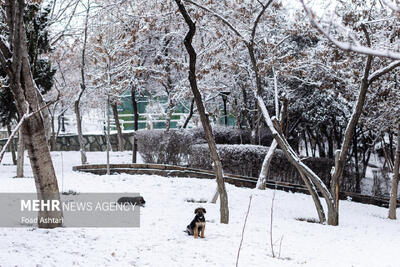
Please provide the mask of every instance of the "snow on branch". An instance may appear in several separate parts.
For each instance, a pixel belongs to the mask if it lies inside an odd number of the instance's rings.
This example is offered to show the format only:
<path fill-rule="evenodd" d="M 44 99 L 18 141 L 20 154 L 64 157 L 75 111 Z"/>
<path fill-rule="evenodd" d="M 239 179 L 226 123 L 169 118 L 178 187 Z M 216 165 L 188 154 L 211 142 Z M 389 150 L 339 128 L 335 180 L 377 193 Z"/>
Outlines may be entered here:
<path fill-rule="evenodd" d="M 391 51 L 387 49 L 388 50 L 384 50 L 374 49 L 369 47 L 363 46 L 357 43 L 353 43 L 345 42 L 340 41 L 331 35 L 316 21 L 314 12 L 304 3 L 304 0 L 300 0 L 307 15 L 310 19 L 315 28 L 322 34 L 330 41 L 339 48 L 345 51 L 358 53 L 361 54 L 374 56 L 388 58 L 398 60 L 400 59 L 400 53 Z"/>
<path fill-rule="evenodd" d="M 220 20 L 225 24 L 239 37 L 245 42 L 247 43 L 248 42 L 233 25 L 228 21 L 225 18 L 214 11 L 203 6 L 197 3 L 190 0 L 184 0 L 187 2 L 192 4 L 201 9 L 210 13 L 214 16 Z"/>
<path fill-rule="evenodd" d="M 400 5 L 398 4 L 394 4 L 394 3 L 390 1 L 390 2 L 386 0 L 382 0 L 383 4 L 390 8 L 392 10 L 396 12 L 400 12 Z"/>
<path fill-rule="evenodd" d="M 22 117 L 15 128 L 12 132 L 7 141 L 0 152 L 0 165 L 5 154 L 6 150 L 9 145 L 13 140 L 16 134 L 21 127 L 25 120 L 29 119 L 31 117 L 37 113 L 48 107 L 52 104 L 58 101 L 60 97 L 60 91 L 57 97 L 57 99 L 48 103 L 37 110 L 29 113 L 27 109 L 27 111 Z"/>
<path fill-rule="evenodd" d="M 391 71 L 399 66 L 400 66 L 400 60 L 395 60 L 397 61 L 394 61 L 390 64 L 385 67 L 378 70 L 371 74 L 368 79 L 368 83 L 370 84 L 376 80 L 383 75 Z"/>

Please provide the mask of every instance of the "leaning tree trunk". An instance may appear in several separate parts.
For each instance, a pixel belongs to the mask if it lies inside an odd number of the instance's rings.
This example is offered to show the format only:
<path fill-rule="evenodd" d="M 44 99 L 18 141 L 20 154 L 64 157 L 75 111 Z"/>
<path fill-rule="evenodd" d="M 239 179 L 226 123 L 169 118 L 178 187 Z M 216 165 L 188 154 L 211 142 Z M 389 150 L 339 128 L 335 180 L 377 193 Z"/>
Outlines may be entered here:
<path fill-rule="evenodd" d="M 191 119 L 193 115 L 194 111 L 194 107 L 195 99 L 193 98 L 191 102 L 190 109 L 189 113 L 182 127 L 183 128 L 187 128 L 187 126 Z"/>
<path fill-rule="evenodd" d="M 400 123 L 398 123 L 397 142 L 396 154 L 395 158 L 394 167 L 394 172 L 392 181 L 392 185 L 390 197 L 389 210 L 389 219 L 396 219 L 397 198 L 398 193 L 399 175 L 400 155 Z"/>
<path fill-rule="evenodd" d="M 118 116 L 118 112 L 117 105 L 116 103 L 112 103 L 111 105 L 114 119 L 116 128 L 117 130 L 118 147 L 118 151 L 123 151 L 124 149 L 124 145 L 122 131 Z"/>
<path fill-rule="evenodd" d="M 14 141 L 12 140 L 10 144 L 10 148 L 11 152 L 13 165 L 17 165 L 17 162 L 15 150 Z M 11 136 L 11 128 L 10 124 L 11 123 L 7 124 L 7 130 L 8 136 Z"/>
<path fill-rule="evenodd" d="M 135 132 L 133 138 L 133 146 L 132 163 L 137 163 L 137 155 L 138 147 L 137 142 L 136 133 L 138 130 L 138 122 L 139 118 L 138 107 L 135 94 L 136 92 L 135 88 L 132 86 L 131 93 L 131 97 L 133 109 L 134 117 L 134 130 Z"/>
<path fill-rule="evenodd" d="M 28 53 L 25 24 L 23 18 L 25 7 L 25 0 L 14 1 L 6 0 L 3 6 L 7 25 L 7 29 L 9 32 L 11 46 L 4 45 L 4 41 L 0 39 L 0 46 L 1 54 L 0 58 L 6 55 L 12 63 L 4 66 L 9 78 L 11 88 L 20 118 L 25 118 L 26 112 L 34 114 L 22 122 L 22 134 L 29 157 L 35 181 L 38 199 L 45 201 L 60 200 L 58 185 L 55 172 L 46 138 L 45 127 L 42 114 L 39 110 L 40 104 L 35 83 L 32 76 Z M 54 228 L 62 225 L 62 211 L 50 211 L 44 210 L 39 212 L 38 226 L 41 228 Z M 47 221 L 43 221 L 42 218 L 47 218 Z"/>
<path fill-rule="evenodd" d="M 23 178 L 24 176 L 24 153 L 25 147 L 24 143 L 22 130 L 20 128 L 19 132 L 18 143 L 18 150 L 17 169 L 17 173 L 16 177 L 19 178 Z"/>
<path fill-rule="evenodd" d="M 330 221 L 330 225 L 339 225 L 339 191 L 342 178 L 345 166 L 347 156 L 355 129 L 363 108 L 370 83 L 369 75 L 372 63 L 373 56 L 368 56 L 365 65 L 363 77 L 361 83 L 359 94 L 351 116 L 346 128 L 343 141 L 341 148 L 335 158 L 335 167 L 332 173 L 331 186 L 331 190 L 333 194 L 335 201 L 336 218 L 328 218 Z"/>
<path fill-rule="evenodd" d="M 195 24 L 190 17 L 184 6 L 180 0 L 174 0 L 178 6 L 179 10 L 188 26 L 189 30 L 184 40 L 184 44 L 189 56 L 189 81 L 196 103 L 197 107 L 204 130 L 216 173 L 216 177 L 220 199 L 220 221 L 227 224 L 229 221 L 229 217 L 228 198 L 225 186 L 222 165 L 217 150 L 210 123 L 205 111 L 200 92 L 197 86 L 196 75 L 196 59 L 197 55 L 192 45 L 192 40 L 195 34 L 196 29 Z"/>

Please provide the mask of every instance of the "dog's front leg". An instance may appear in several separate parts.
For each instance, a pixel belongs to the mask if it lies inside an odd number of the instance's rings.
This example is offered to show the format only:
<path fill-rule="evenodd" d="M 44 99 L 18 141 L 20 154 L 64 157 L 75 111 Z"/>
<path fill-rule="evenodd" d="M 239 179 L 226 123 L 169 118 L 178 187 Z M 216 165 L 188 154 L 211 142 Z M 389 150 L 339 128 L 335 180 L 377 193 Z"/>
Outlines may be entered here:
<path fill-rule="evenodd" d="M 198 238 L 198 225 L 196 224 L 194 228 L 194 238 Z"/>
<path fill-rule="evenodd" d="M 202 238 L 206 237 L 204 236 L 205 228 L 205 223 L 202 227 L 201 235 L 201 239 Z"/>

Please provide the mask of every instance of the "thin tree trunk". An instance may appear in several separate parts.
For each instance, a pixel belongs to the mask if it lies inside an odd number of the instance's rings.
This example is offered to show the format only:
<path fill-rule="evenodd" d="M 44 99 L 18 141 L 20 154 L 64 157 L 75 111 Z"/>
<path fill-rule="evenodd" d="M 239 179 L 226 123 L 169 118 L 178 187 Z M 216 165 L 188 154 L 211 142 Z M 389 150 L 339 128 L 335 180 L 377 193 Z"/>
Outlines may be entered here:
<path fill-rule="evenodd" d="M 23 178 L 24 176 L 24 152 L 25 148 L 22 131 L 21 128 L 19 132 L 18 143 L 18 153 L 17 168 L 17 172 L 16 177 L 19 178 Z"/>
<path fill-rule="evenodd" d="M 355 162 L 356 175 L 355 188 L 357 193 L 360 193 L 361 191 L 361 180 L 359 168 L 358 149 L 358 140 L 356 130 L 353 136 L 353 151 Z"/>
<path fill-rule="evenodd" d="M 17 165 L 16 153 L 15 150 L 14 141 L 12 140 L 10 144 L 10 148 L 12 159 L 13 165 Z M 7 130 L 8 136 L 11 136 L 11 128 L 10 124 L 7 124 Z"/>
<path fill-rule="evenodd" d="M 306 178 L 302 171 L 299 171 L 300 174 L 302 179 L 311 195 L 316 208 L 320 223 L 324 223 L 326 220 L 325 214 L 316 189 L 314 184 L 310 181 L 311 180 Z"/>
<path fill-rule="evenodd" d="M 398 123 L 397 141 L 396 156 L 395 155 L 394 171 L 391 190 L 389 208 L 389 219 L 396 219 L 397 198 L 398 193 L 399 175 L 400 155 L 400 123 Z"/>
<path fill-rule="evenodd" d="M 131 92 L 131 97 L 133 109 L 134 117 L 134 129 L 135 133 L 133 139 L 133 146 L 132 151 L 133 149 L 132 159 L 132 163 L 137 163 L 137 152 L 138 148 L 137 143 L 136 133 L 138 130 L 138 124 L 139 116 L 137 103 L 135 93 L 135 89 L 132 85 Z"/>
<path fill-rule="evenodd" d="M 373 57 L 368 55 L 364 70 L 363 80 L 362 78 L 359 94 L 356 103 L 354 107 L 352 115 L 348 123 L 345 131 L 344 138 L 339 154 L 336 158 L 335 168 L 332 174 L 332 180 L 335 186 L 330 190 L 334 189 L 335 191 L 334 195 L 335 199 L 335 206 L 337 218 L 328 218 L 333 226 L 339 224 L 338 210 L 339 212 L 339 190 L 345 166 L 347 155 L 354 132 L 365 102 L 366 96 L 370 82 L 369 77 L 369 73 L 371 68 L 372 62 Z"/>
<path fill-rule="evenodd" d="M 196 28 L 195 24 L 190 17 L 184 6 L 180 0 L 175 0 L 180 12 L 188 26 L 189 30 L 184 40 L 184 44 L 189 55 L 190 60 L 189 63 L 189 81 L 196 103 L 207 141 L 214 164 L 214 166 L 216 173 L 216 178 L 220 199 L 220 222 L 225 224 L 229 223 L 229 217 L 228 198 L 225 186 L 222 165 L 217 150 L 214 138 L 208 117 L 207 117 L 200 93 L 197 86 L 196 75 L 196 53 L 192 45 L 192 40 L 195 34 Z"/>
<path fill-rule="evenodd" d="M 106 137 L 107 149 L 106 154 L 107 160 L 106 164 L 107 168 L 107 175 L 110 175 L 110 152 L 112 148 L 111 146 L 110 137 L 110 113 L 109 109 L 110 103 L 110 97 L 111 96 L 107 95 L 107 109 L 106 107 L 107 113 L 107 132 Z"/>
<path fill-rule="evenodd" d="M 276 149 L 278 145 L 277 141 L 274 139 L 269 149 L 267 154 L 264 159 L 260 173 L 257 183 L 256 188 L 261 190 L 265 190 L 270 167 L 270 164 L 275 153 Z"/>
<path fill-rule="evenodd" d="M 190 109 L 188 116 L 185 121 L 182 127 L 183 128 L 187 128 L 188 123 L 189 123 L 193 115 L 194 111 L 195 98 L 194 100 L 194 97 L 191 102 Z"/>
<path fill-rule="evenodd" d="M 114 119 L 116 128 L 117 130 L 118 148 L 119 149 L 117 150 L 122 152 L 124 149 L 124 145 L 122 131 L 118 116 L 118 112 L 117 105 L 116 103 L 112 103 L 111 105 Z"/>
<path fill-rule="evenodd" d="M 82 125 L 80 112 L 79 105 L 79 101 L 75 101 L 74 103 L 74 107 L 76 118 L 77 125 L 78 139 L 80 147 L 81 161 L 81 162 L 83 165 L 87 163 L 87 158 L 86 156 L 85 145 L 82 130 Z"/>
<path fill-rule="evenodd" d="M 170 100 L 170 96 L 168 96 L 169 100 L 168 98 L 169 105 L 168 103 L 168 111 L 166 120 L 165 124 L 166 122 L 166 127 L 165 132 L 169 132 L 171 126 L 171 122 L 174 106 L 171 99 Z"/>
<path fill-rule="evenodd" d="M 87 163 L 87 159 L 85 149 L 84 138 L 83 140 L 82 126 L 80 110 L 80 106 L 79 108 L 81 98 L 86 89 L 85 78 L 85 55 L 87 42 L 88 30 L 88 23 L 90 6 L 89 1 L 87 2 L 85 23 L 84 32 L 84 39 L 82 52 L 81 59 L 81 82 L 80 86 L 81 88 L 78 96 L 74 103 L 74 108 L 76 116 L 77 123 L 78 139 L 80 147 L 81 158 L 81 162 L 82 164 L 86 164 Z"/>
<path fill-rule="evenodd" d="M 239 114 L 237 110 L 237 100 L 233 98 L 233 94 L 231 91 L 232 103 L 232 107 L 236 122 L 238 134 L 239 134 L 240 142 L 240 144 L 243 144 L 243 141 L 242 130 L 240 122 L 240 118 Z"/>

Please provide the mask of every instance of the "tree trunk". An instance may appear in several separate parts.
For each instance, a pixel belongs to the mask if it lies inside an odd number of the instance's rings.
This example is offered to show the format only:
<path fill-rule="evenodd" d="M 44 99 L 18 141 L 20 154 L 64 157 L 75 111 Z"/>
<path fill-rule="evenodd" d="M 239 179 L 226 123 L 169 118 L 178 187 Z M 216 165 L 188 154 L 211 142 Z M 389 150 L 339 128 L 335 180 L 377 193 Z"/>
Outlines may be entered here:
<path fill-rule="evenodd" d="M 17 168 L 17 172 L 16 177 L 19 178 L 23 178 L 24 176 L 24 152 L 25 148 L 22 131 L 20 128 L 19 132 L 18 143 L 18 153 Z"/>
<path fill-rule="evenodd" d="M 354 132 L 365 102 L 366 96 L 370 82 L 369 79 L 369 73 L 371 68 L 372 62 L 373 57 L 368 55 L 364 70 L 363 78 L 361 82 L 359 94 L 355 105 L 353 111 L 352 115 L 348 123 L 346 128 L 342 145 L 338 155 L 336 157 L 335 169 L 332 173 L 332 180 L 335 185 L 334 188 L 331 188 L 331 191 L 335 190 L 334 194 L 335 200 L 335 208 L 337 216 L 338 216 L 339 206 L 339 190 L 345 166 L 347 155 Z M 340 219 L 337 217 L 332 221 L 334 225 L 338 225 Z"/>
<path fill-rule="evenodd" d="M 214 138 L 208 117 L 207 117 L 200 93 L 197 86 L 196 75 L 196 53 L 192 45 L 192 40 L 195 34 L 196 29 L 195 24 L 190 17 L 181 1 L 182 0 L 175 0 L 180 12 L 184 18 L 189 28 L 189 30 L 184 40 L 184 44 L 190 58 L 189 65 L 189 81 L 196 103 L 207 141 L 216 173 L 216 178 L 220 199 L 220 222 L 225 224 L 229 223 L 229 217 L 228 198 L 225 186 L 222 165 L 217 150 Z"/>
<path fill-rule="evenodd" d="M 15 152 L 14 140 L 12 140 L 10 144 L 10 148 L 11 152 L 13 165 L 17 165 L 16 153 Z M 10 124 L 7 124 L 7 130 L 8 136 L 11 136 L 11 128 Z"/>
<path fill-rule="evenodd" d="M 355 188 L 357 193 L 360 193 L 361 191 L 361 180 L 359 168 L 358 149 L 358 140 L 356 130 L 353 136 L 353 151 L 355 162 L 356 175 Z"/>
<path fill-rule="evenodd" d="M 195 99 L 193 98 L 191 102 L 190 109 L 188 116 L 186 119 L 182 128 L 187 128 L 187 126 L 191 119 L 193 115 L 194 111 L 194 107 Z"/>
<path fill-rule="evenodd" d="M 395 160 L 394 165 L 394 171 L 391 190 L 389 208 L 389 219 L 396 219 L 397 198 L 398 193 L 399 175 L 400 155 L 400 121 L 398 124 L 397 140 L 397 144 Z"/>
<path fill-rule="evenodd" d="M 117 150 L 122 152 L 124 149 L 124 145 L 122 131 L 118 116 L 118 112 L 117 105 L 116 103 L 112 103 L 111 105 L 114 119 L 116 128 L 117 130 L 118 148 L 119 149 Z"/>
<path fill-rule="evenodd" d="M 269 149 L 267 154 L 264 159 L 260 173 L 257 183 L 256 188 L 261 190 L 265 190 L 266 187 L 266 183 L 268 176 L 271 162 L 275 152 L 278 144 L 275 139 L 274 139 Z"/>
<path fill-rule="evenodd" d="M 174 107 L 174 103 L 173 105 L 171 98 L 170 100 L 170 94 L 168 97 L 168 103 L 169 101 L 168 107 L 168 111 L 166 120 L 165 124 L 166 122 L 166 127 L 165 132 L 169 132 L 171 125 L 171 121 Z"/>
<path fill-rule="evenodd" d="M 132 85 L 131 93 L 131 97 L 133 109 L 134 117 L 134 129 L 135 133 L 133 139 L 133 149 L 132 147 L 133 152 L 132 157 L 132 163 L 137 163 L 137 151 L 138 147 L 137 144 L 136 133 L 138 130 L 138 124 L 139 116 L 137 103 L 135 93 L 135 89 Z"/>
<path fill-rule="evenodd" d="M 85 145 L 82 130 L 82 125 L 80 111 L 79 106 L 79 102 L 78 100 L 74 102 L 74 110 L 75 112 L 77 125 L 78 139 L 80 147 L 81 161 L 82 165 L 87 164 L 87 158 L 86 156 Z"/>
<path fill-rule="evenodd" d="M 80 91 L 78 96 L 74 103 L 74 108 L 76 116 L 77 123 L 78 139 L 80 147 L 81 161 L 82 165 L 86 164 L 87 163 L 87 159 L 85 149 L 85 145 L 83 137 L 82 128 L 82 124 L 80 110 L 80 106 L 79 108 L 81 98 L 84 93 L 86 89 L 85 78 L 85 55 L 87 42 L 87 38 L 88 34 L 87 35 L 88 27 L 88 22 L 90 6 L 89 2 L 88 1 L 88 5 L 86 8 L 86 12 L 84 32 L 84 40 L 81 58 L 81 78 Z"/>
<path fill-rule="evenodd" d="M 232 107 L 236 122 L 238 134 L 239 134 L 240 142 L 240 144 L 243 144 L 243 141 L 242 130 L 240 122 L 240 117 L 237 108 L 237 100 L 232 96 L 233 94 L 231 91 L 232 103 Z"/>
<path fill-rule="evenodd" d="M 51 201 L 53 200 L 60 201 L 59 191 L 56 176 L 47 142 L 42 112 L 37 110 L 41 105 L 37 92 L 37 88 L 33 79 L 29 59 L 25 26 L 23 18 L 25 7 L 25 0 L 14 1 L 6 0 L 3 7 L 6 9 L 5 15 L 9 33 L 12 45 L 10 48 L 4 46 L 3 40 L 0 40 L 2 56 L 6 54 L 8 58 L 12 58 L 12 64 L 5 66 L 5 69 L 9 77 L 10 85 L 15 101 L 20 119 L 24 117 L 24 114 L 38 111 L 22 122 L 22 134 L 26 148 L 28 152 L 37 190 L 38 200 Z M 38 227 L 43 228 L 54 228 L 62 225 L 62 211 L 46 211 L 39 211 Z M 14 49 L 11 51 L 6 49 Z M 44 221 L 41 219 L 49 219 Z"/>

